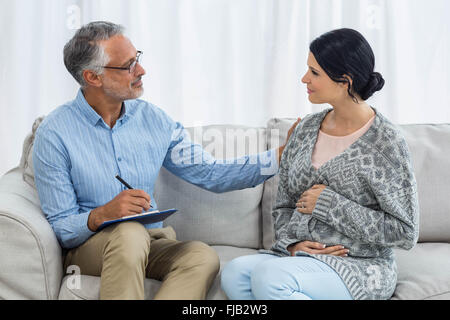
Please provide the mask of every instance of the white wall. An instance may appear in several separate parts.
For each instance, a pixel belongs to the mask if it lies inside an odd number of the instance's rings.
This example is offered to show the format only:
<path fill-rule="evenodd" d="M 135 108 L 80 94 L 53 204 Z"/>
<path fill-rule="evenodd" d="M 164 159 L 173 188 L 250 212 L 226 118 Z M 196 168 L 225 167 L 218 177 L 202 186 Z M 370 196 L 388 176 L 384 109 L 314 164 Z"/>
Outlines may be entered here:
<path fill-rule="evenodd" d="M 299 80 L 305 71 L 309 44 L 316 36 L 335 28 L 346 27 L 355 28 L 365 35 L 373 47 L 376 58 L 376 70 L 382 73 L 386 80 L 386 87 L 369 102 L 395 123 L 435 123 L 450 122 L 449 70 L 450 50 L 450 0 L 319 0 L 120 0 L 0 0 L 0 155 L 0 174 L 17 165 L 20 158 L 22 143 L 36 117 L 47 114 L 59 105 L 74 98 L 78 87 L 63 65 L 62 48 L 80 25 L 95 20 L 108 20 L 125 25 L 136 48 L 145 51 L 142 62 L 148 74 L 144 77 L 145 98 L 163 108 L 170 116 L 188 126 L 206 124 L 244 124 L 263 127 L 271 117 L 301 117 L 308 113 L 320 110 L 324 106 L 310 106 L 304 86 Z"/>

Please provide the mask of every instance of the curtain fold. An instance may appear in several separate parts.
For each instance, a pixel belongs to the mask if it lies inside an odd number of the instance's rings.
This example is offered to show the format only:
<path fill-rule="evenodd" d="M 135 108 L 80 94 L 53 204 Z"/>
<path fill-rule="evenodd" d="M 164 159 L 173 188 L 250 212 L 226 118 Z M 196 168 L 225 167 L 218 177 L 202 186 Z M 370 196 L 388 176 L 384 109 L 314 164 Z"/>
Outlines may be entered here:
<path fill-rule="evenodd" d="M 173 118 L 187 126 L 213 124 L 243 124 L 251 126 L 264 126 L 271 117 L 296 117 L 322 110 L 325 106 L 310 105 L 301 78 L 305 72 L 310 42 L 322 33 L 336 28 L 347 27 L 357 29 L 367 38 L 375 52 L 376 68 L 386 79 L 386 87 L 367 101 L 396 123 L 435 123 L 450 122 L 450 48 L 450 1 L 442 0 L 236 0 L 0 0 L 0 31 L 2 42 L 0 49 L 0 154 L 0 175 L 18 163 L 23 141 L 36 117 L 47 114 L 63 103 L 74 98 L 78 86 L 64 67 L 62 52 L 64 46 L 80 25 L 96 20 L 107 20 L 124 25 L 128 35 L 137 49 L 144 51 L 142 63 L 147 73 L 143 78 L 145 90 L 143 98 L 161 107 Z"/>

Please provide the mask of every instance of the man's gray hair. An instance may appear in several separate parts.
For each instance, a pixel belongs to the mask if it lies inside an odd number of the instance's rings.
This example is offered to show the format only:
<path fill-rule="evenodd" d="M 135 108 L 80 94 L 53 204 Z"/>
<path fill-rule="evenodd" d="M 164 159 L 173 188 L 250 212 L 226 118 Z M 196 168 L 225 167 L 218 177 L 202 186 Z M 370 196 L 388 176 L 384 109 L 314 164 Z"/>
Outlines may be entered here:
<path fill-rule="evenodd" d="M 64 63 L 67 69 L 81 86 L 81 87 L 85 87 L 86 83 L 83 77 L 83 72 L 86 70 L 91 70 L 98 74 L 102 74 L 104 70 L 103 66 L 109 63 L 109 57 L 102 46 L 97 43 L 100 41 L 107 40 L 116 35 L 123 35 L 124 30 L 123 26 L 109 22 L 101 21 L 95 21 L 81 27 L 64 47 Z"/>

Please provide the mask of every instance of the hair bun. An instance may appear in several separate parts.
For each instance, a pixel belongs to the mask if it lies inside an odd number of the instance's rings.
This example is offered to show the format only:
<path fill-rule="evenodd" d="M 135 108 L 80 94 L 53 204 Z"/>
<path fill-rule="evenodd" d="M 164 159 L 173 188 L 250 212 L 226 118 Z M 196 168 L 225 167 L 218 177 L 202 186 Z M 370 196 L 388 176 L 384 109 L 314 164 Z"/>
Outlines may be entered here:
<path fill-rule="evenodd" d="M 375 92 L 379 91 L 384 87 L 385 81 L 381 74 L 377 72 L 373 72 L 370 76 L 369 80 L 365 88 L 362 90 L 361 95 L 362 100 L 366 100 L 372 96 Z"/>

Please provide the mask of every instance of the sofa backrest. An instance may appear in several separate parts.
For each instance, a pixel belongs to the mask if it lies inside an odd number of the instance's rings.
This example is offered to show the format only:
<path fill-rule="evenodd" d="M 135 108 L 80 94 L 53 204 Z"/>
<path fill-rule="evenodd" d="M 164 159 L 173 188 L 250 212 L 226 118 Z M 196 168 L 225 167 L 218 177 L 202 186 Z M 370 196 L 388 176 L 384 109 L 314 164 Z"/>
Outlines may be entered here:
<path fill-rule="evenodd" d="M 200 240 L 212 245 L 227 245 L 252 248 L 270 248 L 273 240 L 272 208 L 276 198 L 278 182 L 277 176 L 254 188 L 220 194 L 215 194 L 192 185 L 178 178 L 163 168 L 155 185 L 155 197 L 160 209 L 175 207 L 180 211 L 167 219 L 166 224 L 173 226 L 179 240 Z M 408 144 L 412 157 L 418 188 L 420 208 L 420 230 L 419 242 L 450 242 L 450 188 L 448 184 L 450 178 L 450 124 L 420 124 L 399 126 Z M 286 139 L 287 132 L 296 119 L 275 119 L 270 120 L 266 128 L 258 128 L 223 125 L 187 128 L 193 140 L 199 143 L 216 158 L 232 158 L 251 153 L 261 152 L 282 145 Z M 33 197 L 37 199 L 37 193 L 34 185 L 32 161 L 32 149 L 34 133 L 43 118 L 38 118 L 33 126 L 33 131 L 25 140 L 20 166 L 24 171 L 24 180 L 34 188 L 35 195 Z M 257 144 L 253 141 L 256 134 Z"/>
<path fill-rule="evenodd" d="M 450 124 L 417 124 L 413 125 L 401 125 L 400 127 L 408 144 L 412 157 L 418 188 L 420 212 L 420 219 L 419 242 L 450 242 L 450 129 Z"/>
<path fill-rule="evenodd" d="M 162 168 L 155 185 L 154 195 L 160 209 L 175 207 L 180 211 L 165 220 L 165 225 L 170 225 L 176 230 L 178 240 L 199 240 L 211 245 L 225 245 L 250 248 L 261 248 L 262 236 L 261 203 L 263 191 L 263 184 L 252 188 L 218 194 L 199 188 L 184 181 Z M 193 128 L 187 128 L 193 141 L 200 144 L 217 159 L 228 159 L 265 151 L 267 147 L 266 132 L 264 128 L 255 128 L 242 126 L 217 125 Z"/>

